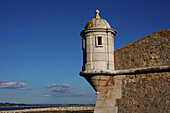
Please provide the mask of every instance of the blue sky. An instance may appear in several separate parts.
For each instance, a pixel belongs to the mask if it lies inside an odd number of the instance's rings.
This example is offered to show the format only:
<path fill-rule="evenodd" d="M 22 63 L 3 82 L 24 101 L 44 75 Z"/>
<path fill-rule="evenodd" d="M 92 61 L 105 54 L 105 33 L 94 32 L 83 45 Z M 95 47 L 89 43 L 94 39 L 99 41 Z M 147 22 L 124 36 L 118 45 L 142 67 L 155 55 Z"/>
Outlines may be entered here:
<path fill-rule="evenodd" d="M 113 29 L 117 30 L 117 34 L 115 38 L 115 50 L 135 41 L 150 34 L 159 30 L 170 29 L 170 13 L 169 0 L 92 0 L 49 0 L 0 0 L 0 102 L 8 102 L 32 104 L 69 104 L 78 103 L 85 104 L 90 103 L 94 104 L 96 100 L 95 92 L 85 79 L 79 76 L 79 72 L 81 71 L 82 61 L 81 39 L 80 34 L 89 20 L 95 17 L 95 10 L 100 9 L 100 16 L 108 21 Z"/>

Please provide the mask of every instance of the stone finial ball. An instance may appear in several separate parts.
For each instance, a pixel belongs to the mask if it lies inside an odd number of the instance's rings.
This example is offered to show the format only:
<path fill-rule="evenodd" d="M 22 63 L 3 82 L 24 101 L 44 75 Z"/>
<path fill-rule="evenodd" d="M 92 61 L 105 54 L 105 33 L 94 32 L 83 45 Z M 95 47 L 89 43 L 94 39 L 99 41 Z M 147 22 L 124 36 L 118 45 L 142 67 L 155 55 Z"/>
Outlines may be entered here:
<path fill-rule="evenodd" d="M 99 10 L 96 10 L 96 14 L 99 13 Z"/>

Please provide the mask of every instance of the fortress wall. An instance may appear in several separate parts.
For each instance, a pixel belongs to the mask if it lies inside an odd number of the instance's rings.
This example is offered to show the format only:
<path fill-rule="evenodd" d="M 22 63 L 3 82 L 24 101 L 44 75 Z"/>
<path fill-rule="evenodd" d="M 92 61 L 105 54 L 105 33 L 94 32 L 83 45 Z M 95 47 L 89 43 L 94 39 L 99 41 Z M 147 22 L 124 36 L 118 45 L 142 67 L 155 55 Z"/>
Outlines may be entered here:
<path fill-rule="evenodd" d="M 125 75 L 126 76 L 122 79 L 121 94 L 121 98 L 117 100 L 116 105 L 118 108 L 118 113 L 169 113 L 168 109 L 170 102 L 169 104 L 170 97 L 169 99 L 170 91 L 170 71 L 166 72 L 162 72 L 150 73 L 143 74 Z M 143 38 L 137 41 L 119 49 L 114 52 L 115 58 L 115 69 L 117 70 L 130 69 L 148 67 L 170 65 L 170 30 L 161 30 L 163 31 L 158 31 Z M 124 75 L 119 75 L 122 76 Z"/>
<path fill-rule="evenodd" d="M 130 44 L 119 49 L 114 52 L 115 70 L 118 70 L 136 68 L 149 67 L 166 65 L 170 65 L 170 30 L 161 30 L 163 31 L 158 31 L 143 38 Z"/>
<path fill-rule="evenodd" d="M 170 92 L 169 88 L 170 84 L 170 72 L 164 72 L 160 73 L 152 73 L 144 74 L 130 75 L 126 75 L 126 76 L 122 81 L 122 94 L 121 99 L 117 99 L 117 101 L 118 113 L 169 113 L 168 108 L 169 110 L 169 104 L 170 96 L 169 98 Z"/>

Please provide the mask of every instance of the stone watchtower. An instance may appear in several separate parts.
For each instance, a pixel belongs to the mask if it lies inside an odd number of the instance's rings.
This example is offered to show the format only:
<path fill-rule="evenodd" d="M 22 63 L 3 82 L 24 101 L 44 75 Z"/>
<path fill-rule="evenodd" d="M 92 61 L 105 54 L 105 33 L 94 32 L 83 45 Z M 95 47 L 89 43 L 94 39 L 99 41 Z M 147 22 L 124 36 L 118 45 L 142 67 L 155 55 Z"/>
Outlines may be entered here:
<path fill-rule="evenodd" d="M 112 72 L 114 69 L 114 53 L 113 55 L 114 49 L 114 37 L 116 33 L 116 31 L 110 27 L 109 23 L 104 19 L 100 18 L 98 9 L 97 11 L 96 9 L 96 17 L 92 19 L 86 24 L 85 28 L 81 33 L 82 38 L 83 52 L 83 64 L 82 71 L 89 72 L 97 72 L 101 71 L 106 72 L 104 71 Z"/>
<path fill-rule="evenodd" d="M 107 111 L 102 111 L 103 109 L 102 107 L 106 108 L 111 105 L 108 103 L 105 104 L 105 106 L 103 106 L 104 102 L 102 105 L 103 100 L 101 99 L 105 99 L 107 100 L 109 99 L 102 97 L 107 95 L 105 93 L 107 92 L 110 96 L 112 90 L 109 89 L 112 88 L 113 90 L 114 81 L 112 76 L 107 76 L 103 74 L 105 73 L 109 74 L 114 72 L 114 37 L 116 34 L 117 33 L 116 30 L 112 29 L 109 24 L 105 19 L 100 18 L 98 9 L 97 11 L 96 9 L 96 14 L 95 18 L 91 19 L 86 25 L 84 30 L 81 33 L 82 40 L 83 58 L 83 65 L 82 70 L 80 73 L 81 76 L 85 77 L 85 78 L 91 85 L 95 90 L 97 94 L 99 94 L 96 105 L 95 112 L 96 113 L 103 113 Z M 111 98 L 108 100 L 114 102 L 116 97 L 115 95 L 113 100 Z M 112 110 L 113 112 L 114 107 L 111 108 L 113 108 Z M 108 90 L 110 91 L 105 91 Z M 107 90 L 106 88 L 107 86 Z"/>

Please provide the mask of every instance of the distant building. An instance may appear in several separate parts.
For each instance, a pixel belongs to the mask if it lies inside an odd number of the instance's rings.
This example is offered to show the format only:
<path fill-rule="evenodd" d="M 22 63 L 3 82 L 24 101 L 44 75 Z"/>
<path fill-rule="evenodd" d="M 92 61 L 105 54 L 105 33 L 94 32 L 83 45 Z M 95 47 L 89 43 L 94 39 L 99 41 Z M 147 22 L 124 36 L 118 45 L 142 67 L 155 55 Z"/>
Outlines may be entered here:
<path fill-rule="evenodd" d="M 100 18 L 98 9 L 96 11 L 96 17 L 92 19 L 86 24 L 85 29 L 81 33 L 82 39 L 83 59 L 83 63 L 82 70 L 79 74 L 82 76 L 88 81 L 95 90 L 98 96 L 95 109 L 95 113 L 168 113 L 170 97 L 169 99 L 170 92 L 169 88 L 170 82 L 169 83 L 170 77 L 170 30 L 166 30 L 158 31 L 150 35 L 130 44 L 115 51 L 114 50 L 114 37 L 116 34 L 116 30 L 112 29 L 109 24 L 105 19 Z"/>

